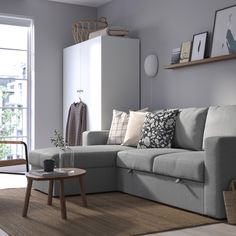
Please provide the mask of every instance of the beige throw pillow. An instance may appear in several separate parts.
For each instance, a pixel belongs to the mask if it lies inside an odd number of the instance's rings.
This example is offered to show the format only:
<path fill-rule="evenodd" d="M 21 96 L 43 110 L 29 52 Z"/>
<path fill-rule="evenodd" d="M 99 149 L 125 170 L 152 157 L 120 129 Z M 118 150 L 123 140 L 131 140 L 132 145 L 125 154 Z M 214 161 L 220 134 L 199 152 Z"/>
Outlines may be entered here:
<path fill-rule="evenodd" d="M 123 143 L 125 136 L 129 119 L 129 114 L 125 112 L 113 109 L 113 116 L 111 126 L 108 137 L 107 144 L 114 144 L 119 145 Z M 148 107 L 140 110 L 138 111 L 148 111 Z"/>
<path fill-rule="evenodd" d="M 122 145 L 133 146 L 137 146 L 141 136 L 142 127 L 144 122 L 145 116 L 147 112 L 138 112 L 130 111 L 130 115 L 125 136 L 124 141 L 122 144 Z"/>

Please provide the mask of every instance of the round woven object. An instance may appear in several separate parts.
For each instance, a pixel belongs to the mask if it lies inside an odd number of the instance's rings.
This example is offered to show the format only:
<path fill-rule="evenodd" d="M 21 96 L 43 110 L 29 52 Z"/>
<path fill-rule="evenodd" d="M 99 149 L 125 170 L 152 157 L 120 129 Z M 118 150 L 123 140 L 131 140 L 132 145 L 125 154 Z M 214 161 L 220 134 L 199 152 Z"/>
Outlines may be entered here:
<path fill-rule="evenodd" d="M 224 199 L 226 213 L 227 219 L 229 224 L 236 224 L 236 190 L 235 188 L 236 180 L 232 180 L 230 184 L 229 191 L 223 191 L 223 195 Z"/>
<path fill-rule="evenodd" d="M 108 25 L 108 24 L 105 17 L 101 17 L 96 20 L 81 20 L 77 22 L 74 23 L 72 29 L 73 36 L 75 43 L 79 43 L 84 41 L 88 39 L 90 33 L 107 27 Z"/>

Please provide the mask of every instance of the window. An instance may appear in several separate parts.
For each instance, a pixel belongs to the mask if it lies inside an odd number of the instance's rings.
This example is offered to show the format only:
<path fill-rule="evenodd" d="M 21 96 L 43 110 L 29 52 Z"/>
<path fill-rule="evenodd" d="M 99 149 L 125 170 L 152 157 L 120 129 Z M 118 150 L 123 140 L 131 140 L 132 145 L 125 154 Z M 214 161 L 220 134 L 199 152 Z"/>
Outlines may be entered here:
<path fill-rule="evenodd" d="M 33 74 L 33 44 L 32 46 L 33 38 L 33 23 L 31 19 L 6 15 L 0 15 L 0 96 L 0 140 L 20 140 L 26 142 L 29 148 L 31 148 L 33 144 L 32 140 L 33 122 L 32 113 L 33 115 L 32 98 L 33 92 L 32 88 Z M 0 145 L 0 159 L 11 159 L 17 157 L 21 157 L 23 154 L 23 147 L 11 145 L 8 146 L 4 145 Z"/>

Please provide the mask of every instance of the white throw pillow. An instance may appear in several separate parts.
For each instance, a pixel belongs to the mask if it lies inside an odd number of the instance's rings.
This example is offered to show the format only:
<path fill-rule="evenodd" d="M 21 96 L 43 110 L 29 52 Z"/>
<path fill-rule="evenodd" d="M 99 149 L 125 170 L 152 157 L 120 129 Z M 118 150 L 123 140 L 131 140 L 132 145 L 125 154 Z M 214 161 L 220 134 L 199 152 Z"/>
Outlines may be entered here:
<path fill-rule="evenodd" d="M 129 121 L 128 122 L 126 134 L 123 142 L 122 145 L 133 146 L 137 146 L 141 136 L 142 127 L 144 122 L 145 116 L 147 112 L 143 112 L 137 111 L 138 112 L 130 111 Z"/>
<path fill-rule="evenodd" d="M 107 144 L 121 144 L 124 140 L 124 139 L 126 132 L 129 118 L 129 114 L 126 113 L 126 112 L 115 110 L 113 110 L 113 116 L 111 126 L 108 137 Z"/>

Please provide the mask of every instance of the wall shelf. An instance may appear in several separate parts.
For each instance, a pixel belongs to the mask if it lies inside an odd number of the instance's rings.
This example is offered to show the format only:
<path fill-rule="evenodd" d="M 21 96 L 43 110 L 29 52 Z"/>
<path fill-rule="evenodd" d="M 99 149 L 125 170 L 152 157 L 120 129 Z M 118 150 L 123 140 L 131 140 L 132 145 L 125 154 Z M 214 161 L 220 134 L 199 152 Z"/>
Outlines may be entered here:
<path fill-rule="evenodd" d="M 221 61 L 228 60 L 236 59 L 236 53 L 232 54 L 226 55 L 214 57 L 202 59 L 203 60 L 192 61 L 184 63 L 172 64 L 171 64 L 163 67 L 166 69 L 176 69 L 184 67 L 192 66 L 196 65 L 205 64 Z"/>

